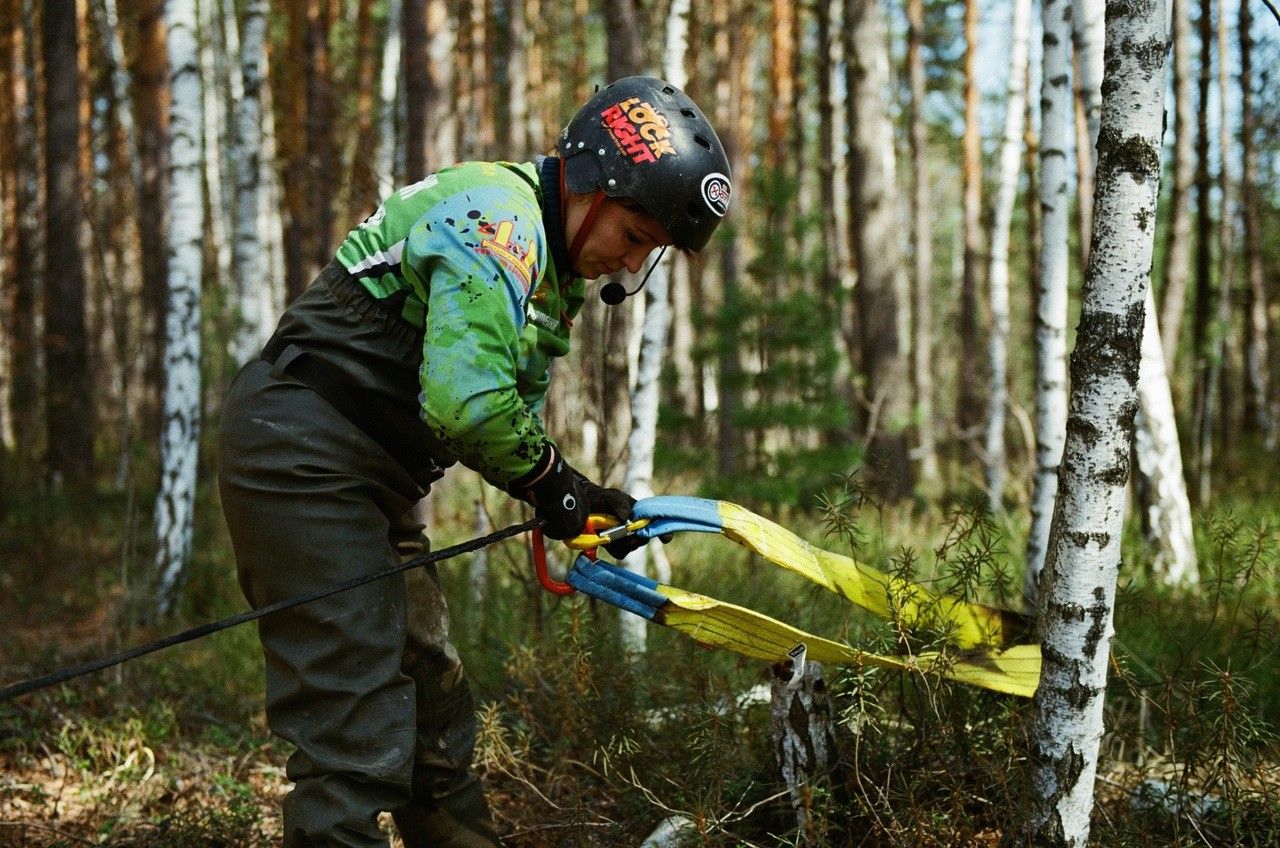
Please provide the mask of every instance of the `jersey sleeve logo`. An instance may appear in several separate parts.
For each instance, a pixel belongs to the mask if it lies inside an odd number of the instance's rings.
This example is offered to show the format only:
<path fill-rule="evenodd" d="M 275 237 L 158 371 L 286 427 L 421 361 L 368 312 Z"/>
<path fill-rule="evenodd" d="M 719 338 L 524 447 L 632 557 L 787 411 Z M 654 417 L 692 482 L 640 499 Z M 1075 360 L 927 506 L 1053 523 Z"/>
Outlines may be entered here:
<path fill-rule="evenodd" d="M 515 227 L 514 221 L 504 220 L 491 229 L 483 225 L 481 231 L 487 235 L 481 240 L 479 251 L 495 258 L 520 280 L 524 294 L 528 294 L 532 286 L 532 282 L 536 275 L 536 267 L 537 257 L 532 245 L 523 247 L 512 238 Z"/>

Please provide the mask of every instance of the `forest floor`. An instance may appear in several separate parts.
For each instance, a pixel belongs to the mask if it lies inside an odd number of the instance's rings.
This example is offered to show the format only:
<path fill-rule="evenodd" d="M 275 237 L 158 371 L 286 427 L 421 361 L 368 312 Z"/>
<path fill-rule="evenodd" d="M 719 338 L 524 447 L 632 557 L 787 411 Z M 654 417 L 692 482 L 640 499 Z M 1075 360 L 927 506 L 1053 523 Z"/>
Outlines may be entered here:
<path fill-rule="evenodd" d="M 468 559 L 441 566 L 442 581 L 453 605 L 454 635 L 482 704 L 477 759 L 499 826 L 512 847 L 637 846 L 664 818 L 679 814 L 695 822 L 690 844 L 740 847 L 796 845 L 793 814 L 782 797 L 771 750 L 769 707 L 736 697 L 767 681 L 763 665 L 702 649 L 661 628 L 650 628 L 647 658 L 631 663 L 617 649 L 616 615 L 580 599 L 557 600 L 535 590 L 521 545 L 512 541 L 489 551 L 489 602 L 478 608 L 467 597 Z M 1243 472 L 1197 521 L 1202 583 L 1197 590 L 1166 590 L 1144 573 L 1149 552 L 1139 540 L 1126 545 L 1093 842 L 1100 845 L 1280 845 L 1280 498 L 1273 490 L 1274 468 Z M 252 628 L 241 627 L 0 706 L 0 847 L 104 845 L 188 848 L 278 845 L 288 746 L 269 736 L 261 708 L 262 663 Z M 855 669 L 830 669 L 830 694 L 840 725 L 843 769 L 812 801 L 814 845 L 997 845 L 1016 831 L 1025 784 L 1027 703 L 934 680 Z M 86 500 L 34 497 L 10 503 L 0 525 L 0 682 L 6 683 L 102 655 L 244 609 L 215 496 L 202 492 L 193 565 L 182 609 L 161 626 L 134 625 L 146 571 L 144 498 L 105 493 Z M 839 524 L 783 509 L 770 516 L 821 544 L 890 569 L 908 562 L 928 575 L 980 571 L 976 592 L 989 598 L 1013 594 L 1025 529 L 1012 520 L 981 518 L 958 503 L 915 503 L 896 508 L 850 507 L 852 524 Z M 891 650 L 896 635 L 813 590 L 763 568 L 723 540 L 679 539 L 667 546 L 679 583 L 872 649 Z M 435 505 L 437 547 L 471 537 L 477 484 L 456 480 L 451 502 Z M 506 502 L 493 507 L 495 527 L 520 519 Z"/>

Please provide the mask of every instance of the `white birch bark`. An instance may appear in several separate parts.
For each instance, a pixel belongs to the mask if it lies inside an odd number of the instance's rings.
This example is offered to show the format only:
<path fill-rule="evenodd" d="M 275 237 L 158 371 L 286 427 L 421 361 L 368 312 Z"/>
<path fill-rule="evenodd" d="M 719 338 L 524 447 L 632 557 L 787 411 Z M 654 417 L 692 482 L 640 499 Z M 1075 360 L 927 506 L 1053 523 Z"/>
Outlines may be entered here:
<path fill-rule="evenodd" d="M 1087 845 L 1099 746 L 1125 507 L 1142 332 L 1155 233 L 1167 44 L 1164 6 L 1162 0 L 1108 0 L 1106 58 L 1091 258 L 1084 285 L 1082 310 L 1072 362 L 1073 383 L 1059 498 L 1042 585 L 1039 617 L 1044 657 L 1041 682 L 1035 697 L 1031 755 L 1034 788 L 1024 841 L 1042 847 Z"/>
<path fill-rule="evenodd" d="M 260 232 L 264 231 L 262 177 L 260 164 L 263 160 L 261 90 L 265 74 L 266 53 L 265 42 L 268 0 L 250 0 L 245 5 L 244 36 L 240 41 L 242 93 L 236 107 L 232 157 L 235 183 L 234 239 L 232 245 L 232 277 L 236 292 L 240 318 L 233 349 L 235 364 L 241 365 L 258 353 L 269 338 L 279 316 L 268 275 Z"/>
<path fill-rule="evenodd" d="M 171 91 L 169 180 L 170 186 L 166 320 L 160 489 L 155 508 L 157 590 L 155 611 L 162 616 L 172 610 L 191 556 L 200 418 L 200 319 L 204 201 L 201 177 L 202 103 L 195 0 L 171 0 L 166 8 L 167 40 Z"/>
<path fill-rule="evenodd" d="M 1148 288 L 1139 373 L 1139 410 L 1136 422 L 1135 447 L 1139 469 L 1148 482 L 1148 501 L 1145 505 L 1150 540 L 1156 547 L 1153 563 L 1153 574 L 1165 584 L 1196 584 L 1198 580 L 1190 506 L 1186 487 L 1169 378 L 1164 366 L 1164 353 L 1157 321 L 1154 298 Z"/>
<path fill-rule="evenodd" d="M 1001 144 L 993 230 L 990 242 L 989 297 L 992 319 L 989 341 L 990 394 L 985 457 L 988 498 L 992 511 L 1002 511 L 1007 471 L 1004 433 L 1006 425 L 1008 397 L 1009 277 L 1009 251 L 1011 223 L 1022 159 L 1031 4 L 1030 0 L 1014 0 L 1010 54 L 1010 71 L 1004 136 Z"/>
<path fill-rule="evenodd" d="M 1068 0 L 1042 0 L 1043 39 L 1041 91 L 1040 196 L 1042 219 L 1039 289 L 1036 300 L 1035 361 L 1035 417 L 1036 457 L 1024 592 L 1027 609 L 1034 608 L 1039 575 L 1043 567 L 1058 486 L 1058 473 L 1065 439 L 1066 409 L 1066 339 L 1070 174 L 1068 153 L 1072 132 L 1071 44 L 1070 5 Z"/>
<path fill-rule="evenodd" d="M 264 63 L 261 79 L 262 155 L 260 175 L 263 181 L 259 212 L 264 228 L 267 280 L 270 291 L 269 296 L 273 311 L 273 317 L 269 324 L 274 325 L 281 307 L 286 301 L 286 277 L 284 261 L 284 229 L 282 212 L 283 196 L 277 164 L 277 149 L 274 119 L 273 95 L 268 67 Z"/>
<path fill-rule="evenodd" d="M 387 30 L 383 48 L 382 66 L 379 89 L 379 118 L 377 124 L 378 140 L 376 174 L 379 181 L 379 197 L 386 197 L 393 189 L 396 177 L 396 133 L 400 68 L 401 16 L 402 0 L 387 0 Z"/>
<path fill-rule="evenodd" d="M 431 130 L 434 134 L 434 161 L 438 167 L 449 166 L 458 161 L 457 150 L 457 128 L 459 117 L 454 99 L 449 94 L 453 87 L 453 76 L 456 71 L 453 59 L 456 39 L 456 20 L 450 12 L 450 4 L 441 0 L 431 0 L 427 8 L 428 28 L 431 39 L 428 49 L 429 60 L 438 78 L 442 95 L 438 100 L 434 113 L 428 118 L 434 122 Z M 527 90 L 528 78 L 526 74 L 524 84 Z"/>
<path fill-rule="evenodd" d="M 488 585 L 488 547 L 481 547 L 473 555 L 468 575 L 468 586 L 474 620 L 478 622 L 482 620 L 482 612 Z M 487 509 L 482 497 L 474 501 L 475 516 L 474 537 L 478 538 L 486 535 L 493 529 L 490 524 Z"/>
<path fill-rule="evenodd" d="M 1105 31 L 1104 22 L 1104 0 L 1072 0 L 1072 38 L 1078 61 L 1079 80 L 1075 81 L 1083 96 L 1084 111 L 1091 147 L 1096 148 L 1100 122 Z M 1090 150 L 1089 162 L 1096 162 L 1095 150 Z"/>
<path fill-rule="evenodd" d="M 659 381 L 672 317 L 668 295 L 672 266 L 679 252 L 669 249 L 654 269 L 646 285 L 638 360 L 634 369 L 635 383 L 631 396 L 631 427 L 628 439 L 628 458 L 622 487 L 635 498 L 642 499 L 653 495 L 652 481 L 659 400 Z M 663 77 L 679 89 L 686 85 L 685 60 L 688 44 L 688 18 L 691 0 L 674 0 L 667 20 L 665 58 Z M 649 550 L 653 550 L 660 582 L 670 581 L 670 568 L 660 550 L 661 542 L 653 541 L 624 558 L 624 566 L 633 572 L 644 573 Z M 620 610 L 621 639 L 624 649 L 633 654 L 645 651 L 645 619 Z"/>
<path fill-rule="evenodd" d="M 214 47 L 217 30 L 213 23 L 214 0 L 196 0 L 199 28 L 197 40 L 201 79 L 210 81 L 210 85 L 202 85 L 204 166 L 209 208 L 209 229 L 214 248 L 216 278 L 213 283 L 219 291 L 225 291 L 231 268 L 230 227 L 224 187 L 227 183 L 223 171 L 226 129 L 225 113 L 221 105 L 216 81 L 220 79 Z"/>
<path fill-rule="evenodd" d="M 1140 410 L 1136 420 L 1135 450 L 1138 454 L 1139 470 L 1149 481 L 1145 490 L 1150 542 L 1156 547 L 1152 570 L 1157 578 L 1169 583 L 1195 583 L 1197 576 L 1190 507 L 1186 489 L 1168 374 L 1163 353 L 1157 359 L 1151 356 L 1150 341 L 1161 339 L 1153 300 L 1148 303 L 1138 385 Z M 1098 127 L 1096 118 L 1101 112 L 1101 81 L 1103 61 L 1103 34 L 1101 24 L 1103 10 L 1099 0 L 1074 0 L 1073 15 L 1077 26 L 1085 29 L 1075 33 L 1075 42 L 1082 79 L 1079 86 L 1088 122 L 1090 150 L 1083 160 L 1095 164 Z"/>

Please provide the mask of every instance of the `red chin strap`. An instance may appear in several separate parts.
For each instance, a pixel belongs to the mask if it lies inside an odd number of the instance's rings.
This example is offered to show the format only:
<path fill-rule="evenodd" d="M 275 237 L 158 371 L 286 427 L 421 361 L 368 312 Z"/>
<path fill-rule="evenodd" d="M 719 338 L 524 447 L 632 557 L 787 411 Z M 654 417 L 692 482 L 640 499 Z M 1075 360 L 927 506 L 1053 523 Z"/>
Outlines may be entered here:
<path fill-rule="evenodd" d="M 592 202 L 568 250 L 569 257 L 572 273 L 577 274 L 576 265 L 582 248 L 593 227 L 598 210 L 607 195 L 598 189 L 594 192 Z M 561 159 L 560 178 L 560 190 L 562 218 L 567 227 L 568 217 L 568 193 L 565 182 L 565 163 Z"/>

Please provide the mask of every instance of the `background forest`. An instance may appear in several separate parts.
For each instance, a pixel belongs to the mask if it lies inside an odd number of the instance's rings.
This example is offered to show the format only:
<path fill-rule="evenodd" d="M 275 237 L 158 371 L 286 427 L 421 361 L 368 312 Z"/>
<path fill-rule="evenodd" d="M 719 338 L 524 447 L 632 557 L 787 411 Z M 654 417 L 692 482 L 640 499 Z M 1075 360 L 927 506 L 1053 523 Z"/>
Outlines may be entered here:
<path fill-rule="evenodd" d="M 260 349 L 280 314 L 384 195 L 456 160 L 526 160 L 543 151 L 597 84 L 641 72 L 682 85 L 717 126 L 735 171 L 732 212 L 702 255 L 667 257 L 642 295 L 612 309 L 590 297 L 547 403 L 547 428 L 584 472 L 637 494 L 695 494 L 738 502 L 827 547 L 889 571 L 1011 607 L 1033 604 L 1059 488 L 1072 346 L 1089 257 L 1103 79 L 1103 4 L 1097 0 L 1001 0 L 799 3 L 776 0 L 0 0 L 0 640 L 0 684 L 22 679 L 244 609 L 213 482 L 220 403 L 237 368 Z M 1091 845 L 1280 845 L 1280 461 L 1280 14 L 1268 0 L 1169 0 L 1168 101 L 1128 500 Z M 806 799 L 797 824 L 771 749 L 767 668 L 619 618 L 607 607 L 540 591 L 521 542 L 441 564 L 458 645 L 483 703 L 478 761 L 511 846 L 639 845 L 660 822 L 680 820 L 689 845 L 1017 845 L 1029 798 L 1028 703 L 920 676 L 853 668 L 827 670 L 840 767 Z M 270 845 L 278 836 L 285 746 L 266 732 L 256 635 L 240 628 L 0 706 L 0 845 Z M 680 538 L 649 555 L 658 574 L 864 648 L 892 654 L 908 636 L 792 583 L 725 542 Z M 521 506 L 455 467 L 419 507 L 437 548 L 522 520 Z"/>

